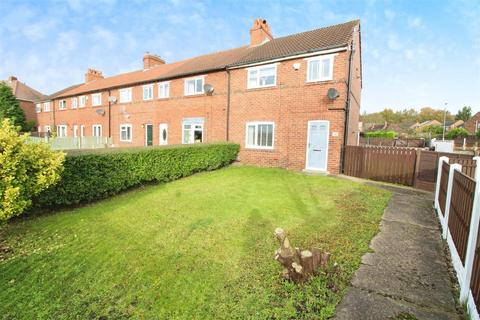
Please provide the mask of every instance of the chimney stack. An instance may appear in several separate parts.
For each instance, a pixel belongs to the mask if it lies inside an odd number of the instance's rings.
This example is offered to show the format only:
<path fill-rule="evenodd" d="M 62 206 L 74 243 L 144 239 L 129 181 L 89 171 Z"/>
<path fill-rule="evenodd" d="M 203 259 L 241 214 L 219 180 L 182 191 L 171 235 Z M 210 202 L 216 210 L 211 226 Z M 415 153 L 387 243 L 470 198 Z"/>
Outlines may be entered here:
<path fill-rule="evenodd" d="M 87 83 L 95 80 L 102 79 L 104 78 L 102 74 L 103 73 L 99 71 L 91 68 L 89 68 L 86 73 L 85 76 L 85 83 Z"/>
<path fill-rule="evenodd" d="M 17 77 L 16 77 L 12 75 L 8 77 L 8 81 L 10 82 L 17 81 Z"/>
<path fill-rule="evenodd" d="M 146 52 L 143 58 L 144 69 L 148 69 L 153 67 L 159 65 L 165 64 L 165 61 L 158 56 L 153 54 L 151 54 L 148 52 Z"/>
<path fill-rule="evenodd" d="M 253 26 L 250 30 L 250 46 L 254 46 L 259 45 L 265 42 L 273 39 L 270 28 L 266 20 L 262 19 L 255 19 L 254 22 Z"/>

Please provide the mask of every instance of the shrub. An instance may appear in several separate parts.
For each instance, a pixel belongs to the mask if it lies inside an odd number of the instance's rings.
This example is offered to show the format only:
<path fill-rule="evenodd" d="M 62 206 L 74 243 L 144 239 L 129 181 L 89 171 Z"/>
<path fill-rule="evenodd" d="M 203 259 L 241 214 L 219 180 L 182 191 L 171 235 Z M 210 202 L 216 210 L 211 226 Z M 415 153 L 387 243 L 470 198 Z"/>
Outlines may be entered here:
<path fill-rule="evenodd" d="M 463 128 L 455 128 L 448 131 L 445 136 L 448 139 L 454 139 L 458 137 L 467 137 L 469 134 L 467 130 Z"/>
<path fill-rule="evenodd" d="M 11 119 L 4 119 L 0 124 L 0 196 L 1 200 L 0 205 L 0 221 L 5 221 L 12 217 L 22 214 L 31 204 L 31 198 L 57 181 L 62 168 L 62 163 L 65 155 L 61 152 L 53 152 L 47 144 L 37 144 L 27 143 L 28 135 L 19 136 L 17 128 L 12 123 Z"/>
<path fill-rule="evenodd" d="M 422 129 L 422 132 L 426 133 L 430 133 L 433 135 L 442 135 L 443 133 L 443 127 L 438 125 L 429 125 L 431 126 L 427 126 Z"/>
<path fill-rule="evenodd" d="M 63 174 L 59 183 L 39 194 L 34 201 L 37 207 L 46 207 L 63 206 L 89 202 L 116 194 L 123 190 L 149 182 L 166 182 L 185 177 L 197 172 L 216 169 L 229 164 L 236 159 L 239 149 L 239 145 L 230 143 L 219 143 L 182 146 L 121 149 L 106 149 L 98 151 L 72 153 L 66 157 Z"/>
<path fill-rule="evenodd" d="M 377 131 L 366 132 L 364 137 L 373 138 L 387 138 L 394 139 L 397 135 L 398 134 L 394 131 L 389 131 L 381 130 Z"/>

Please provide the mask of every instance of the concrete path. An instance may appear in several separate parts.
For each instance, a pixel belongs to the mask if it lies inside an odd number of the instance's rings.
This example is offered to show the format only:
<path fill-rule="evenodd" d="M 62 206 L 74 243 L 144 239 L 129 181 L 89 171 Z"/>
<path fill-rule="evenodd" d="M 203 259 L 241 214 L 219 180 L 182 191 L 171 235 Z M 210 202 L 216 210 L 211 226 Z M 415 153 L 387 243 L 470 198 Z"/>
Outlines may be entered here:
<path fill-rule="evenodd" d="M 380 232 L 371 242 L 372 253 L 365 254 L 362 259 L 362 264 L 352 280 L 352 287 L 338 306 L 335 319 L 461 319 L 456 310 L 453 290 L 436 216 L 432 208 L 433 195 L 408 188 L 400 188 L 388 186 L 381 186 L 392 191 L 393 195 L 382 219 Z"/>

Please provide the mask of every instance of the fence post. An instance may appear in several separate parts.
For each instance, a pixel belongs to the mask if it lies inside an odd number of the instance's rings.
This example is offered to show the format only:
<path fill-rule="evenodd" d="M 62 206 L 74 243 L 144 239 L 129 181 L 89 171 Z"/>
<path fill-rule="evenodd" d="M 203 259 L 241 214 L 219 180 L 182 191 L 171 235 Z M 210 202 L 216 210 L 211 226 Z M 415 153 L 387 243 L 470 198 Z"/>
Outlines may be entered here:
<path fill-rule="evenodd" d="M 439 195 L 440 189 L 441 177 L 443 162 L 449 162 L 449 158 L 445 156 L 441 156 L 438 160 L 437 175 L 435 193 L 434 203 L 434 207 L 437 211 L 439 208 Z"/>
<path fill-rule="evenodd" d="M 472 210 L 471 220 L 466 253 L 465 262 L 465 266 L 464 279 L 459 279 L 460 285 L 460 300 L 463 304 L 468 298 L 470 290 L 470 285 L 473 266 L 476 248 L 480 216 L 480 157 L 474 157 L 473 159 L 476 163 L 476 167 L 475 174 L 474 178 L 476 183 L 474 196 L 474 200 Z"/>
<path fill-rule="evenodd" d="M 445 207 L 444 219 L 445 223 L 445 227 L 442 232 L 443 238 L 446 239 L 449 228 L 448 227 L 449 214 L 451 202 L 453 184 L 454 170 L 458 170 L 460 173 L 462 170 L 462 166 L 459 164 L 451 164 L 450 166 L 448 178 L 447 191 Z"/>

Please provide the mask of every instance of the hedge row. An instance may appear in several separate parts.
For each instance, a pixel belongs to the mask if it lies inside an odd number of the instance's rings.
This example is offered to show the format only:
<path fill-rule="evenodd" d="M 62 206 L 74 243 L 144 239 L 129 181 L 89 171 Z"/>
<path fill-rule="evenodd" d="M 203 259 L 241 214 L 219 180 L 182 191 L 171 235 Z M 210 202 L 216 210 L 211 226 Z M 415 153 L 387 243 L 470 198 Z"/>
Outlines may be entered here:
<path fill-rule="evenodd" d="M 89 202 L 116 194 L 125 189 L 149 182 L 167 182 L 191 175 L 197 172 L 212 170 L 228 165 L 236 159 L 239 149 L 238 144 L 224 143 L 208 144 L 181 146 L 120 149 L 108 149 L 97 151 L 72 153 L 67 156 L 64 163 L 64 170 L 58 183 L 38 195 L 33 201 L 35 208 L 45 208 L 70 205 Z"/>

